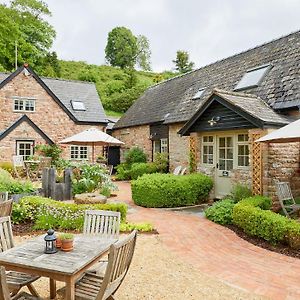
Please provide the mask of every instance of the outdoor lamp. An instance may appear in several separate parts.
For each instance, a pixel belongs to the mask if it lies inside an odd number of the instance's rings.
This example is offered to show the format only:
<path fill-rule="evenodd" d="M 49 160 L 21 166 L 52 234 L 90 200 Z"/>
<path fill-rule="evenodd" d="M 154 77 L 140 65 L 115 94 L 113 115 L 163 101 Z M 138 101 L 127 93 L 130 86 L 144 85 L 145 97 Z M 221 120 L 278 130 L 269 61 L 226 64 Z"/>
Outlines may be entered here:
<path fill-rule="evenodd" d="M 47 234 L 44 239 L 46 243 L 45 248 L 45 249 L 44 253 L 48 254 L 52 254 L 57 252 L 56 245 L 56 236 L 54 235 L 54 231 L 53 229 L 49 229 L 47 232 Z"/>

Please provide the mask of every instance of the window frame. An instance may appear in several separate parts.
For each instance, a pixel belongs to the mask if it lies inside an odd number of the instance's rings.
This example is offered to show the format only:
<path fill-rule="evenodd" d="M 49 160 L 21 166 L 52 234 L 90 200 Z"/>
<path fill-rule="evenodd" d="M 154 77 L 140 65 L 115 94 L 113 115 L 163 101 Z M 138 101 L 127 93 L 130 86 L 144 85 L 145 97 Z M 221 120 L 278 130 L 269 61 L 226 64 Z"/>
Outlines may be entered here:
<path fill-rule="evenodd" d="M 160 140 L 160 153 L 168 153 L 168 138 L 163 138 L 161 139 Z M 167 151 L 164 151 L 165 150 Z"/>
<path fill-rule="evenodd" d="M 86 111 L 86 107 L 84 102 L 83 101 L 71 100 L 71 106 L 74 111 Z M 77 105 L 74 103 L 78 103 L 82 104 L 82 108 L 75 108 L 74 104 Z"/>
<path fill-rule="evenodd" d="M 30 156 L 34 155 L 34 151 L 35 141 L 33 140 L 16 140 L 16 155 L 24 157 L 23 158 L 23 160 L 25 160 Z M 29 143 L 30 147 L 30 153 L 31 154 L 27 155 L 20 154 L 20 146 L 21 144 L 28 145 Z M 25 151 L 29 149 L 22 149 Z"/>
<path fill-rule="evenodd" d="M 13 101 L 13 112 L 19 112 L 32 113 L 36 111 L 36 98 L 30 97 L 22 97 L 14 96 L 12 97 Z M 28 107 L 33 107 L 33 110 L 26 110 L 27 105 L 26 104 L 26 103 L 30 103 L 28 102 L 33 103 L 33 105 Z M 17 106 L 20 107 L 20 101 L 23 101 L 22 108 L 23 109 L 18 108 L 17 110 L 16 107 L 16 101 L 18 101 L 18 102 Z"/>
<path fill-rule="evenodd" d="M 247 133 L 238 133 L 236 137 L 236 164 L 238 169 L 249 169 L 250 167 L 250 149 L 249 134 Z M 248 148 L 248 164 L 247 166 L 243 165 L 239 165 L 239 157 L 247 157 L 245 154 L 241 155 L 239 155 L 239 146 L 247 146 Z M 243 141 L 239 141 L 239 135 L 248 136 L 248 139 Z"/>
<path fill-rule="evenodd" d="M 75 145 L 71 145 L 70 148 L 70 160 L 83 161 L 89 160 L 88 159 L 88 146 Z M 84 158 L 80 157 L 84 154 L 81 153 L 84 152 L 86 153 Z M 75 155 L 74 156 L 74 151 L 77 154 Z M 75 148 L 77 149 L 74 149 Z"/>
<path fill-rule="evenodd" d="M 204 135 L 202 136 L 201 145 L 201 164 L 208 166 L 214 166 L 215 162 L 215 136 L 213 135 Z M 212 147 L 213 151 L 213 152 L 211 155 L 209 152 L 206 154 L 204 154 L 204 147 Z M 209 161 L 209 156 L 212 155 L 212 163 L 204 162 L 204 155 L 208 156 L 207 157 L 207 161 Z M 206 138 L 212 137 L 212 141 L 204 141 L 206 137 L 208 137 Z"/>
<path fill-rule="evenodd" d="M 201 88 L 199 88 L 195 94 L 194 94 L 192 98 L 193 100 L 197 100 L 197 99 L 201 98 L 201 97 L 203 94 L 205 90 L 205 87 Z"/>

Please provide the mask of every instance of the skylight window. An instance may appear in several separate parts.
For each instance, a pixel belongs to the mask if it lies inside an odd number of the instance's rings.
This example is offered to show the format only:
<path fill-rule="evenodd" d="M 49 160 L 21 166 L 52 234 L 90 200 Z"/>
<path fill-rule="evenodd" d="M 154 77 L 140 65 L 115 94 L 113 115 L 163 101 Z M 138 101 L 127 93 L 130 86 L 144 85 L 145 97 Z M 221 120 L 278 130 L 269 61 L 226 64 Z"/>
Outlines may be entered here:
<path fill-rule="evenodd" d="M 244 75 L 237 85 L 235 89 L 235 90 L 239 90 L 256 87 L 260 84 L 265 75 L 270 68 L 270 65 L 265 65 L 257 68 L 248 70 Z"/>
<path fill-rule="evenodd" d="M 84 103 L 80 101 L 71 101 L 71 103 L 73 110 L 78 111 L 85 111 L 86 109 Z"/>
<path fill-rule="evenodd" d="M 202 95 L 205 89 L 206 88 L 200 88 L 193 97 L 192 99 L 195 99 L 193 100 L 200 98 Z"/>

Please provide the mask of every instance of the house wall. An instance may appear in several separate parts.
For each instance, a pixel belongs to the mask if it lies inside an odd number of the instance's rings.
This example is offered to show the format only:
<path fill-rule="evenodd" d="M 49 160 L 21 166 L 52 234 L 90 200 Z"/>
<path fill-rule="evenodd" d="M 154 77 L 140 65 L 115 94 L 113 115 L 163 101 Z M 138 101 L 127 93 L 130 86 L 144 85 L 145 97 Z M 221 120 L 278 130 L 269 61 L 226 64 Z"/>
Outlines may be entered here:
<path fill-rule="evenodd" d="M 55 142 L 58 142 L 66 137 L 71 136 L 91 127 L 90 125 L 80 125 L 75 123 L 66 113 L 47 93 L 37 82 L 32 76 L 25 76 L 23 72 L 22 72 L 14 78 L 3 87 L 0 90 L 0 131 L 2 131 L 9 127 L 18 119 L 25 114 L 50 138 Z M 42 138 L 37 136 L 37 133 L 23 123 L 23 124 L 7 137 L 0 141 L 0 159 L 10 161 L 16 150 L 15 143 L 15 139 L 20 139 L 24 137 L 35 140 L 37 142 L 44 142 Z M 35 112 L 13 112 L 13 96 L 36 98 L 36 108 Z M 69 146 L 64 148 L 64 157 L 69 159 Z M 102 153 L 102 147 L 97 147 L 96 153 Z M 103 125 L 101 126 L 95 126 L 102 130 L 104 129 Z"/>

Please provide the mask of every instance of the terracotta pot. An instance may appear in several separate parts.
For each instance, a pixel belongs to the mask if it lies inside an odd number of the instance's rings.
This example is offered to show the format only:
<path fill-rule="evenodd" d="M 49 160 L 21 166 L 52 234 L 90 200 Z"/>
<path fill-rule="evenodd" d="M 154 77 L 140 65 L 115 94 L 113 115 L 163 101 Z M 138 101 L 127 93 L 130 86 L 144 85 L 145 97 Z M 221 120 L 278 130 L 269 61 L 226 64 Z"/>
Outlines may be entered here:
<path fill-rule="evenodd" d="M 62 240 L 58 238 L 56 240 L 56 248 L 61 248 L 62 244 Z"/>
<path fill-rule="evenodd" d="M 73 240 L 69 239 L 65 240 L 62 240 L 62 244 L 61 249 L 66 252 L 72 251 L 73 249 Z"/>

